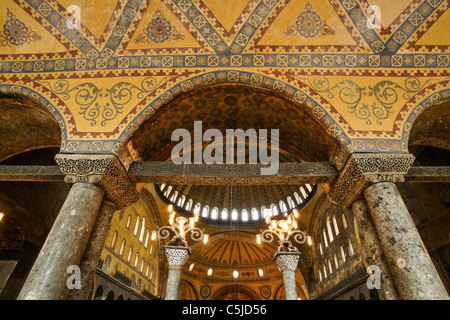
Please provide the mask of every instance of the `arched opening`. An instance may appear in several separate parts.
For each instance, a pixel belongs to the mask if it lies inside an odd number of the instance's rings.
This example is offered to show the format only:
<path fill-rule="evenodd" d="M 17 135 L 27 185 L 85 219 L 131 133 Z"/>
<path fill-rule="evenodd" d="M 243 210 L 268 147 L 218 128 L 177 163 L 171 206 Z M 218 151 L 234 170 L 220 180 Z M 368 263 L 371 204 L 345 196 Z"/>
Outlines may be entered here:
<path fill-rule="evenodd" d="M 64 182 L 40 182 L 6 181 L 0 183 L 0 212 L 4 212 L 6 218 L 16 223 L 23 233 L 23 246 L 13 268 L 8 269 L 7 275 L 1 277 L 6 281 L 0 290 L 0 299 L 10 300 L 16 298 L 37 256 L 70 189 L 69 185 Z M 54 157 L 60 150 L 62 138 L 62 132 L 57 120 L 41 105 L 25 97 L 0 95 L 0 165 L 20 166 L 25 165 L 56 165 Z M 0 263 L 3 251 L 1 247 L 0 252 Z M 0 238 L 4 237 L 0 233 Z"/>
<path fill-rule="evenodd" d="M 109 291 L 105 300 L 114 300 L 114 293 L 111 289 L 111 291 Z"/>
<path fill-rule="evenodd" d="M 235 284 L 231 284 L 233 285 L 228 285 L 220 288 L 212 295 L 211 300 L 259 300 L 260 298 L 258 294 L 254 290 L 247 286 L 243 285 Z"/>
<path fill-rule="evenodd" d="M 416 226 L 422 240 L 438 273 L 448 292 L 450 292 L 450 250 L 450 241 L 441 237 L 444 232 L 450 218 L 450 201 L 448 183 L 406 183 L 398 184 L 398 189 Z M 412 166 L 424 166 L 429 167 L 448 166 L 450 162 L 450 101 L 447 100 L 426 109 L 415 119 L 409 130 L 408 145 L 409 152 L 415 156 L 415 160 Z"/>
<path fill-rule="evenodd" d="M 101 300 L 103 295 L 103 292 L 104 290 L 102 285 L 98 286 L 95 292 L 94 296 L 94 300 Z"/>

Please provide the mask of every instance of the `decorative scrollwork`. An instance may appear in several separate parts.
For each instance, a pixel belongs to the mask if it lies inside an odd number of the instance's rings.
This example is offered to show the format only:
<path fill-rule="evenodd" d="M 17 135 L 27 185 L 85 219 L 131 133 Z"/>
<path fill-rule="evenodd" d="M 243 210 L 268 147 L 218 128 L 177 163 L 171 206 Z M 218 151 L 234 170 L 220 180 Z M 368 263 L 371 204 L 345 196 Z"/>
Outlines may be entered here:
<path fill-rule="evenodd" d="M 192 229 L 191 230 L 191 239 L 194 241 L 201 241 L 203 238 L 204 234 L 204 230 L 198 228 L 194 228 Z"/>
<path fill-rule="evenodd" d="M 161 239 L 165 239 L 169 237 L 173 232 L 172 228 L 171 228 L 168 226 L 164 226 L 160 228 L 159 228 L 157 232 L 158 232 L 158 238 Z"/>
<path fill-rule="evenodd" d="M 316 91 L 325 94 L 327 98 L 331 99 L 336 97 L 336 93 L 340 101 L 347 105 L 349 113 L 353 113 L 358 118 L 366 121 L 366 125 L 371 125 L 373 120 L 380 125 L 386 120 L 393 111 L 390 109 L 398 103 L 399 95 L 403 92 L 401 96 L 404 99 L 409 99 L 421 90 L 427 85 L 438 80 L 430 79 L 423 83 L 416 77 L 410 77 L 405 80 L 403 85 L 401 85 L 389 80 L 384 80 L 377 83 L 373 86 L 363 87 L 350 80 L 341 81 L 332 86 L 327 78 L 322 76 L 314 78 L 312 81 L 302 78 L 297 79 L 308 85 Z M 367 101 L 363 99 L 364 97 L 375 98 L 375 101 Z"/>
<path fill-rule="evenodd" d="M 86 82 L 70 88 L 68 80 L 58 80 L 53 86 L 47 81 L 41 82 L 47 85 L 54 93 L 59 95 L 65 100 L 74 99 L 76 104 L 80 107 L 80 113 L 86 120 L 90 121 L 91 126 L 95 126 L 98 120 L 101 120 L 100 124 L 104 126 L 110 121 L 116 118 L 118 114 L 122 113 L 124 106 L 130 103 L 135 94 L 138 99 L 142 99 L 167 81 L 168 77 L 163 78 L 158 82 L 156 78 L 152 77 L 147 77 L 141 81 L 139 86 L 126 81 L 122 81 L 109 88 L 100 88 L 92 82 Z"/>
<path fill-rule="evenodd" d="M 270 243 L 274 241 L 274 239 L 273 232 L 272 232 L 269 230 L 264 230 L 264 232 L 263 230 L 261 234 L 262 236 L 262 241 Z"/>
<path fill-rule="evenodd" d="M 291 236 L 292 238 L 293 236 L 293 241 L 299 244 L 302 244 L 306 242 L 307 240 L 307 235 L 305 232 L 300 230 L 295 230 L 297 231 L 293 231 L 286 240 L 289 240 Z"/>

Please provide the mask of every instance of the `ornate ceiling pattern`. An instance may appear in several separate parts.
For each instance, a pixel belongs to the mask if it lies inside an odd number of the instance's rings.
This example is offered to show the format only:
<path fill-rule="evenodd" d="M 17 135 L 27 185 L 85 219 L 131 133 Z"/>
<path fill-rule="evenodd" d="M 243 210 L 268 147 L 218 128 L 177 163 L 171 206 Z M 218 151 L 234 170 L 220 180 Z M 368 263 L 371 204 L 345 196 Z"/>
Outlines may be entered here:
<path fill-rule="evenodd" d="M 350 152 L 407 152 L 408 129 L 420 113 L 428 107 L 449 98 L 449 0 L 399 0 L 394 2 L 383 0 L 250 0 L 225 2 L 217 0 L 122 0 L 115 1 L 21 0 L 3 0 L 0 13 L 0 92 L 28 96 L 48 109 L 58 121 L 63 133 L 61 151 L 73 153 L 116 153 L 126 162 L 137 156 L 128 142 L 133 134 L 164 105 L 183 93 L 220 84 L 244 84 L 273 91 L 302 106 L 311 117 L 320 122 L 341 147 L 332 159 L 339 169 Z M 381 13 L 379 25 L 371 12 L 375 5 Z"/>

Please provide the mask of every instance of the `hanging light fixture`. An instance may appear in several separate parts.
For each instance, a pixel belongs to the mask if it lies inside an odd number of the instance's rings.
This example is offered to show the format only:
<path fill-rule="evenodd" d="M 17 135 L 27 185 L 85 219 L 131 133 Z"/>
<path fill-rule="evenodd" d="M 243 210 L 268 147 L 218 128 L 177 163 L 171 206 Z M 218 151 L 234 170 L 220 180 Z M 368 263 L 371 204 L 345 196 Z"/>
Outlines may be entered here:
<path fill-rule="evenodd" d="M 288 247 L 292 248 L 291 240 L 299 244 L 307 243 L 310 247 L 312 244 L 312 240 L 311 236 L 306 233 L 306 231 L 298 230 L 298 224 L 297 220 L 300 215 L 298 209 L 293 209 L 291 213 L 285 218 L 287 219 L 272 220 L 273 214 L 271 209 L 265 220 L 268 225 L 268 229 L 262 231 L 261 234 L 256 235 L 256 240 L 259 245 L 262 241 L 267 242 L 272 242 L 274 239 L 274 235 L 278 236 L 280 246 Z"/>
<path fill-rule="evenodd" d="M 179 215 L 178 217 L 173 205 L 168 205 L 169 217 L 169 225 L 161 227 L 157 230 L 152 231 L 152 235 L 151 239 L 155 240 L 158 235 L 158 239 L 165 239 L 171 235 L 169 234 L 174 234 L 171 242 L 180 244 L 187 247 L 186 239 L 186 235 L 191 232 L 191 239 L 195 241 L 201 241 L 202 239 L 205 244 L 207 243 L 209 236 L 204 234 L 204 230 L 195 227 L 195 223 L 199 220 L 199 212 L 198 208 L 194 209 L 194 217 L 188 218 Z"/>

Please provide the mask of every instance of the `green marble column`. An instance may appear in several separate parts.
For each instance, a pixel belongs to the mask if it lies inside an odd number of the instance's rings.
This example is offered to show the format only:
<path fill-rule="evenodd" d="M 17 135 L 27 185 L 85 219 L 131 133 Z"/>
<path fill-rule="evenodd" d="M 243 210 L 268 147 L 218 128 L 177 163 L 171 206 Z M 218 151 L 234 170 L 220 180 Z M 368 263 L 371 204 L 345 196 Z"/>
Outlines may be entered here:
<path fill-rule="evenodd" d="M 401 298 L 407 300 L 448 300 L 449 296 L 429 256 L 425 247 L 396 186 L 393 182 L 379 182 L 371 185 L 365 189 L 364 194 L 374 224 L 390 270 Z"/>
<path fill-rule="evenodd" d="M 73 185 L 61 210 L 57 217 L 49 234 L 18 296 L 18 300 L 61 300 L 66 298 L 69 292 L 67 281 L 71 274 L 67 272 L 67 268 L 72 265 L 78 266 L 85 250 L 92 228 L 103 198 L 104 192 L 94 184 L 80 182 Z"/>

